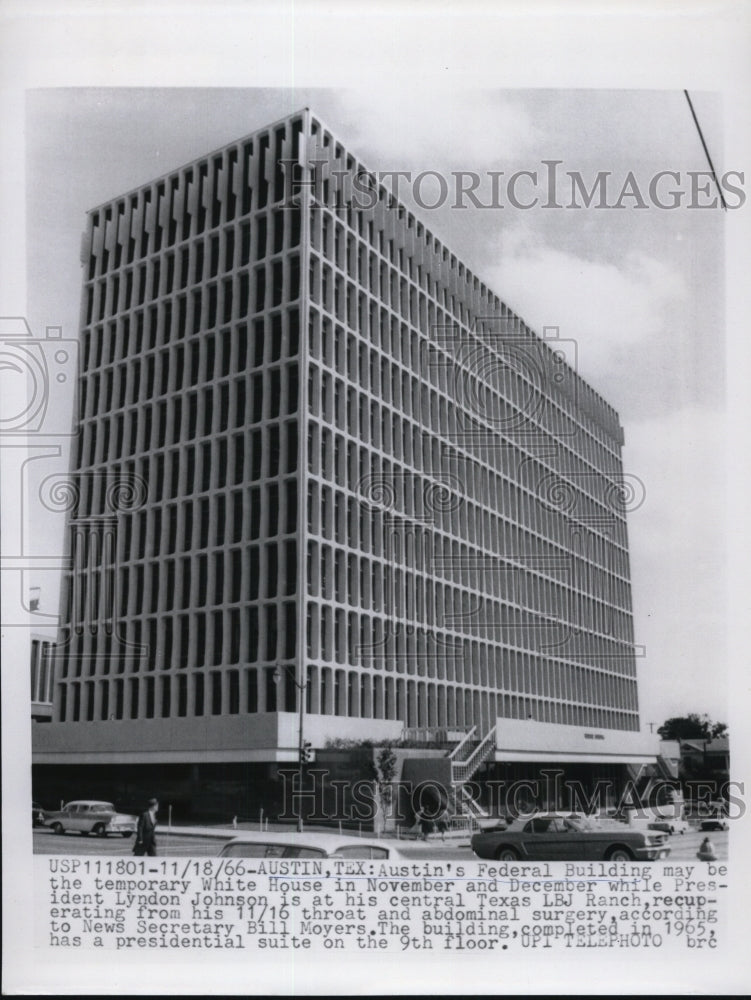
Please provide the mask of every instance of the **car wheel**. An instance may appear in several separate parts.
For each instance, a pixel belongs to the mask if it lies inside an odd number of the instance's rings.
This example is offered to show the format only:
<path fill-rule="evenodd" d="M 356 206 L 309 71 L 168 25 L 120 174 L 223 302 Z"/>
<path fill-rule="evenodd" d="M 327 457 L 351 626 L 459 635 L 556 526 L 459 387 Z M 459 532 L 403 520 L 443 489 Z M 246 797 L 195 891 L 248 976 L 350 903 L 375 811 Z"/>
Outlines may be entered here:
<path fill-rule="evenodd" d="M 519 856 L 516 850 L 510 847 L 505 846 L 498 849 L 495 856 L 498 861 L 511 861 L 518 860 Z"/>
<path fill-rule="evenodd" d="M 633 859 L 633 855 L 628 848 L 618 846 L 610 849 L 607 855 L 607 860 L 618 861 L 628 861 Z"/>
<path fill-rule="evenodd" d="M 96 836 L 101 837 L 105 837 L 105 826 L 101 823 L 97 823 L 91 832 Z"/>
<path fill-rule="evenodd" d="M 53 833 L 57 835 L 61 835 L 64 833 L 64 829 L 62 825 L 58 822 L 52 824 L 52 829 Z"/>

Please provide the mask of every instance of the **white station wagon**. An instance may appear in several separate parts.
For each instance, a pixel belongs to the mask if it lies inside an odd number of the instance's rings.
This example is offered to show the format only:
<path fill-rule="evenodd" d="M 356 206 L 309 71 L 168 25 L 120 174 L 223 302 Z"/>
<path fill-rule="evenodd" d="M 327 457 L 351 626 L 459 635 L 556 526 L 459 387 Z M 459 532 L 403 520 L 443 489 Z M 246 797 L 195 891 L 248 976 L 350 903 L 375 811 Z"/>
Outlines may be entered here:
<path fill-rule="evenodd" d="M 104 837 L 111 833 L 130 838 L 137 830 L 137 816 L 119 813 L 111 802 L 92 800 L 79 800 L 67 803 L 60 811 L 47 813 L 45 824 L 57 834 L 63 834 L 67 832 L 75 832 L 85 835 L 92 835 Z"/>

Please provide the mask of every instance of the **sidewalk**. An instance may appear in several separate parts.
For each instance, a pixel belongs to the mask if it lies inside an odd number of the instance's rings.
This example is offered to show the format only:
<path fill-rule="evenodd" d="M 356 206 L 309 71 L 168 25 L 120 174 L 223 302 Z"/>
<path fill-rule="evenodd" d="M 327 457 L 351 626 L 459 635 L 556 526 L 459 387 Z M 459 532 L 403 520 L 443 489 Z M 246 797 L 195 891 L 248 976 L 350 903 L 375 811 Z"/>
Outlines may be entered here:
<path fill-rule="evenodd" d="M 261 830 L 258 822 L 239 822 L 235 828 L 231 823 L 200 826 L 196 825 L 169 825 L 157 823 L 156 833 L 162 836 L 172 834 L 177 836 L 210 838 L 220 840 L 228 840 L 244 831 L 276 833 L 285 833 L 297 836 L 295 824 L 270 823 Z M 434 833 L 427 842 L 418 834 L 408 831 L 401 838 L 392 834 L 379 836 L 371 831 L 359 831 L 345 828 L 339 829 L 338 825 L 327 826 L 316 824 L 305 825 L 303 834 L 334 834 L 371 840 L 383 840 L 392 843 L 416 844 L 423 843 L 434 844 L 444 842 L 456 846 L 458 841 L 462 841 L 468 845 L 471 834 L 467 831 L 448 831 L 443 842 L 440 835 Z"/>

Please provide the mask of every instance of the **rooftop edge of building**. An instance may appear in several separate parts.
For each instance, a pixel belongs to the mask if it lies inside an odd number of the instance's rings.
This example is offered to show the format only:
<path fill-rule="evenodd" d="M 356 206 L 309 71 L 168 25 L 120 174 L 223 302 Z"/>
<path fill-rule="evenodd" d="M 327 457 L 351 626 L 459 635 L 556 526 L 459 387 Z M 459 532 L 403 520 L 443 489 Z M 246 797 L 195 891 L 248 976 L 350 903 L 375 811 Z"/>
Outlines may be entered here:
<path fill-rule="evenodd" d="M 229 149 L 243 146 L 281 127 L 299 123 L 306 140 L 313 139 L 314 131 L 320 131 L 326 146 L 333 143 L 335 160 L 343 156 L 353 164 L 346 169 L 355 174 L 375 175 L 356 154 L 352 153 L 319 116 L 305 106 L 279 118 L 223 145 L 190 160 L 99 204 L 86 212 L 89 218 L 105 209 L 127 201 L 138 193 L 175 178 L 189 169 L 206 164 L 213 158 Z M 540 335 L 516 313 L 440 239 L 436 237 L 420 218 L 402 201 L 394 196 L 382 182 L 376 182 L 378 204 L 385 204 L 387 211 L 395 212 L 405 223 L 408 230 L 412 228 L 444 256 L 448 254 L 449 266 L 458 270 L 460 281 L 458 292 L 466 306 L 469 298 L 468 293 L 462 293 L 462 283 L 467 289 L 473 288 L 490 301 L 494 310 L 504 313 L 506 321 L 519 322 L 525 336 L 533 337 L 554 351 L 556 341 Z M 576 386 L 583 388 L 583 398 L 577 399 L 577 405 L 621 446 L 625 442 L 624 433 L 617 410 L 586 380 L 566 361 L 564 365 L 572 371 Z M 495 318 L 478 314 L 473 317 L 474 324 Z M 269 208 L 281 204 L 276 201 L 268 204 Z"/>

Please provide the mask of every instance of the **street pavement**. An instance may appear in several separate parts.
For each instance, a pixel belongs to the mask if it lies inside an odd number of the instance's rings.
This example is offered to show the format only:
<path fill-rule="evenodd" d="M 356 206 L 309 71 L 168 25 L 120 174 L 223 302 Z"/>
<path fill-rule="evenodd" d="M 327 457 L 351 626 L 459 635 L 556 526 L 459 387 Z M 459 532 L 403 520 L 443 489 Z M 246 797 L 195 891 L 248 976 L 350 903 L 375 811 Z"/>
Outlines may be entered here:
<path fill-rule="evenodd" d="M 33 835 L 33 854 L 89 856 L 131 856 L 133 851 L 133 838 L 126 839 L 116 836 L 101 838 L 75 834 L 55 835 L 50 830 L 36 829 Z M 220 849 L 222 841 L 212 837 L 181 836 L 170 833 L 165 834 L 159 833 L 157 839 L 159 855 L 171 857 L 192 856 L 202 857 L 216 855 Z"/>
<path fill-rule="evenodd" d="M 229 826 L 219 827 L 157 827 L 158 854 L 165 857 L 190 856 L 216 856 L 224 843 L 238 831 Z M 132 854 L 133 840 L 119 837 L 98 838 L 69 834 L 59 836 L 46 829 L 34 829 L 33 846 L 35 854 L 61 854 L 87 856 L 91 855 L 122 856 Z M 391 840 L 405 856 L 433 860 L 474 859 L 466 833 L 447 837 L 445 841 L 434 835 L 428 842 L 420 840 Z M 705 837 L 709 836 L 718 861 L 728 860 L 729 832 L 713 832 L 709 834 L 694 831 L 683 834 L 675 834 L 669 838 L 671 852 L 669 862 L 696 862 L 698 849 Z M 245 829 L 257 829 L 257 825 L 243 824 Z M 279 827 L 288 831 L 290 827 Z"/>

